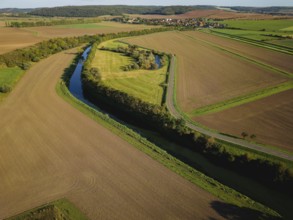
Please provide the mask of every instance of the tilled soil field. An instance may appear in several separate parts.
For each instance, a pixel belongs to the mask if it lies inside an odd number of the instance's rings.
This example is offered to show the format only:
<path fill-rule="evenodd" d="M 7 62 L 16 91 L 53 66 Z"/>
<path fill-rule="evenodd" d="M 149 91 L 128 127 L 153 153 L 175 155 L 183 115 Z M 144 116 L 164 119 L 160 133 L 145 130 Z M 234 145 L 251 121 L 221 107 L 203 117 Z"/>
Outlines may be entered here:
<path fill-rule="evenodd" d="M 70 63 L 74 56 L 75 50 L 70 50 L 52 56 L 34 65 L 26 74 L 6 100 L 0 104 L 0 125 L 1 129 L 0 136 L 0 219 L 5 218 L 60 198 L 66 197 L 91 219 L 224 219 L 217 211 L 219 207 L 212 204 L 223 204 L 219 200 L 210 194 L 180 177 L 129 144 L 80 112 L 67 103 L 56 94 L 55 87 L 64 70 Z"/>
<path fill-rule="evenodd" d="M 293 138 L 292 134 L 293 128 L 293 90 L 289 90 L 260 100 L 243 105 L 220 112 L 209 115 L 202 116 L 194 118 L 194 120 L 199 122 L 208 127 L 219 130 L 219 131 L 241 137 L 241 132 L 246 131 L 249 135 L 254 134 L 256 135 L 256 141 L 270 145 L 280 147 L 288 151 L 293 151 Z"/>
<path fill-rule="evenodd" d="M 177 98 L 179 105 L 184 112 L 189 112 L 196 108 L 217 103 L 229 99 L 256 91 L 266 87 L 278 84 L 289 80 L 287 78 L 253 63 L 224 52 L 209 45 L 196 38 L 191 38 L 180 32 L 168 32 L 126 39 L 127 42 L 158 50 L 176 54 L 178 63 Z"/>

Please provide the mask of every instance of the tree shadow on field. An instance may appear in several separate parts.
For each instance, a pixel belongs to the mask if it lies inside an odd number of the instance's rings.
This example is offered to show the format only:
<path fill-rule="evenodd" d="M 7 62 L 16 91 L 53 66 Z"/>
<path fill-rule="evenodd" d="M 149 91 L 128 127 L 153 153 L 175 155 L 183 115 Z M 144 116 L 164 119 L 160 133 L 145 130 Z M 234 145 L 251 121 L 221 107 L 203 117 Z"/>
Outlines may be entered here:
<path fill-rule="evenodd" d="M 212 202 L 211 203 L 211 207 L 220 215 L 226 219 L 233 220 L 258 220 L 256 219 L 265 220 L 280 220 L 281 218 L 273 216 L 248 208 L 235 206 L 236 205 L 229 204 L 219 201 L 214 201 Z M 210 218 L 210 220 L 213 220 L 213 218 Z"/>
<path fill-rule="evenodd" d="M 78 55 L 80 53 L 76 52 L 65 52 L 65 54 L 74 55 Z"/>
<path fill-rule="evenodd" d="M 221 132 L 220 133 L 220 134 L 230 137 L 238 139 L 243 139 L 237 136 L 225 133 Z"/>

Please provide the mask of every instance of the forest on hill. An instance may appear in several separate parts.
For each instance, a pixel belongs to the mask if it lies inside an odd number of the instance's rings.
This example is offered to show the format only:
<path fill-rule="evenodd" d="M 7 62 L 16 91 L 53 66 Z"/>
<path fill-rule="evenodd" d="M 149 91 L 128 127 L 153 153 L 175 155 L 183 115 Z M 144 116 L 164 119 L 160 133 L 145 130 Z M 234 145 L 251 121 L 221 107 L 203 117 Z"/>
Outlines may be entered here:
<path fill-rule="evenodd" d="M 64 17 L 93 17 L 105 15 L 112 15 L 133 14 L 155 14 L 168 15 L 181 14 L 185 13 L 189 11 L 200 9 L 213 9 L 216 7 L 210 6 L 132 6 L 116 5 L 111 6 L 69 6 L 49 8 L 39 8 L 28 13 L 32 15 L 53 17 L 57 16 Z"/>
<path fill-rule="evenodd" d="M 243 12 L 260 13 L 264 14 L 281 15 L 292 15 L 293 13 L 293 7 L 243 7 L 240 6 L 236 7 L 231 7 L 231 9 L 236 11 Z"/>

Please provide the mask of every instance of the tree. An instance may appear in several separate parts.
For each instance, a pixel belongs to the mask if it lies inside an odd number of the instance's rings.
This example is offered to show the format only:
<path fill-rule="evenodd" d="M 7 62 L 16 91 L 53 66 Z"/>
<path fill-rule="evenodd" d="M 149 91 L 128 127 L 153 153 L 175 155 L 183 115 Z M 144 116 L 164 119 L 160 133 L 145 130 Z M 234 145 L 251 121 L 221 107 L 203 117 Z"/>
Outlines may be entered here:
<path fill-rule="evenodd" d="M 248 133 L 244 131 L 244 132 L 241 133 L 241 135 L 243 138 L 244 140 L 248 135 Z"/>
<path fill-rule="evenodd" d="M 139 69 L 139 65 L 136 63 L 133 64 L 133 69 L 135 70 Z"/>
<path fill-rule="evenodd" d="M 256 135 L 255 134 L 251 134 L 250 137 L 251 139 L 255 139 L 256 137 Z"/>

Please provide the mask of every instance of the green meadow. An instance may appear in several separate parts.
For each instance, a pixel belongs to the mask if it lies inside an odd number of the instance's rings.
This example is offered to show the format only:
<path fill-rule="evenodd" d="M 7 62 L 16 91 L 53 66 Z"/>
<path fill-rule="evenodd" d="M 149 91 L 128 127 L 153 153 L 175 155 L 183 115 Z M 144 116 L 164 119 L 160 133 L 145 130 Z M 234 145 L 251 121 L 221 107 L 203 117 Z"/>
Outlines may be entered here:
<path fill-rule="evenodd" d="M 123 67 L 135 62 L 133 58 L 126 56 L 121 53 L 111 52 L 112 51 L 97 50 L 95 57 L 92 64 L 92 67 L 98 68 L 100 72 L 101 78 L 104 84 L 108 86 L 127 93 L 144 101 L 155 104 L 161 105 L 163 97 L 164 89 L 164 84 L 166 80 L 166 77 L 168 65 L 167 64 L 160 68 L 155 70 L 147 70 L 141 69 L 128 71 L 124 71 Z M 108 41 L 101 45 L 110 48 L 114 48 L 120 46 L 128 47 L 127 44 L 115 41 Z"/>

